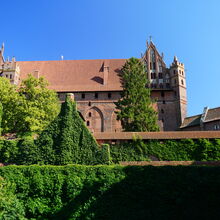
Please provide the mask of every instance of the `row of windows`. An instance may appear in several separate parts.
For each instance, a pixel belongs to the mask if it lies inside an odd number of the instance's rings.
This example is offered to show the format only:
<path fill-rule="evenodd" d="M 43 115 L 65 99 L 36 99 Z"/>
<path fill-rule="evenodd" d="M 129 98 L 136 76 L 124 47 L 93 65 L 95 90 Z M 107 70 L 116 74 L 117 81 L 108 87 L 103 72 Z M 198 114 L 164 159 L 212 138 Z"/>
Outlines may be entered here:
<path fill-rule="evenodd" d="M 174 83 L 176 86 L 177 81 L 178 80 L 174 79 Z M 181 83 L 183 86 L 184 84 L 184 82 L 182 78 Z"/>
<path fill-rule="evenodd" d="M 160 83 L 159 86 L 159 88 L 170 88 L 170 84 L 168 83 L 165 84 L 165 85 L 162 83 Z M 153 88 L 158 88 L 157 84 L 155 83 L 151 83 L 150 87 Z"/>
<path fill-rule="evenodd" d="M 151 73 L 151 79 L 156 79 L 157 77 L 156 78 L 156 73 Z M 160 72 L 159 75 L 159 79 L 163 79 L 163 73 Z"/>
<path fill-rule="evenodd" d="M 82 93 L 81 96 L 82 99 L 85 99 L 86 98 L 86 94 L 84 93 Z M 95 99 L 98 99 L 99 95 L 98 93 L 95 93 L 94 96 Z M 109 99 L 112 98 L 112 94 L 110 93 L 108 93 L 107 96 Z"/>
<path fill-rule="evenodd" d="M 179 69 L 179 74 L 184 75 L 184 72 L 180 70 Z M 177 70 L 173 70 L 173 74 L 175 75 L 178 71 Z"/>
<path fill-rule="evenodd" d="M 5 77 L 8 78 L 12 79 L 12 74 L 6 74 Z"/>

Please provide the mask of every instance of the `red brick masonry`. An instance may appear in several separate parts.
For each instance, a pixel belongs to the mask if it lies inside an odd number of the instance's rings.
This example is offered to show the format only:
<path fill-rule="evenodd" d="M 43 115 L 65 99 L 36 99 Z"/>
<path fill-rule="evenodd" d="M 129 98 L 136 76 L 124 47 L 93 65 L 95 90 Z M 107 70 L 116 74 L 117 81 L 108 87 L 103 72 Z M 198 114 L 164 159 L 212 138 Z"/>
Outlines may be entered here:
<path fill-rule="evenodd" d="M 203 165 L 208 166 L 220 166 L 220 161 L 187 161 L 132 161 L 128 162 L 120 162 L 120 165 L 127 166 L 160 166 L 180 166 L 178 165 L 184 166 L 188 166 L 192 165 L 201 166 Z"/>
<path fill-rule="evenodd" d="M 102 141 L 106 142 L 111 141 L 122 141 L 131 140 L 135 138 L 133 137 L 140 137 L 144 140 L 156 139 L 158 140 L 171 139 L 197 139 L 204 138 L 211 139 L 220 138 L 220 131 L 176 131 L 172 132 L 114 132 L 104 132 L 94 133 L 94 136 L 98 142 L 102 142 Z"/>

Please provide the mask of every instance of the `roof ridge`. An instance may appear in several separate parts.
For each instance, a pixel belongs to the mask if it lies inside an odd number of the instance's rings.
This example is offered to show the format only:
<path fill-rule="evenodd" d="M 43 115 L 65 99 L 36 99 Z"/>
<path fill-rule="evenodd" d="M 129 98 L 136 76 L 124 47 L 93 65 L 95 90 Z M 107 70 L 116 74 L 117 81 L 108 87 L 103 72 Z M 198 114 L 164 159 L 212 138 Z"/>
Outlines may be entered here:
<path fill-rule="evenodd" d="M 22 61 L 15 61 L 18 62 L 54 62 L 61 61 L 59 62 L 72 61 L 98 61 L 111 60 L 115 60 L 113 61 L 117 60 L 121 60 L 119 61 L 123 60 L 127 60 L 129 58 L 122 58 L 116 59 L 118 58 L 114 58 L 110 59 L 85 59 L 71 60 L 36 60 Z"/>

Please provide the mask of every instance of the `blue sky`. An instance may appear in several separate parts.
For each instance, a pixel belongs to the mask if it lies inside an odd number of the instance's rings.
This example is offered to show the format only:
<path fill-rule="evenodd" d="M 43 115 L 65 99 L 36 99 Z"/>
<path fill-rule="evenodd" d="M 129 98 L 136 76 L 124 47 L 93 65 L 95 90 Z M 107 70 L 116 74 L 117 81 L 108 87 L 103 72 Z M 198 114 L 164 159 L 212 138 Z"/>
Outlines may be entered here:
<path fill-rule="evenodd" d="M 169 66 L 173 59 L 174 54 L 185 64 L 187 79 L 188 105 L 188 116 L 201 113 L 204 106 L 215 107 L 220 106 L 220 70 L 219 66 L 220 52 L 220 0 L 115 0 L 14 0 L 10 1 L 1 1 L 1 21 L 0 42 L 5 42 L 5 57 L 10 56 L 15 56 L 17 60 L 58 60 L 62 54 L 65 59 L 96 59 L 140 57 L 141 52 L 145 51 L 147 38 L 151 35 L 159 51 L 165 53 L 165 62 Z"/>

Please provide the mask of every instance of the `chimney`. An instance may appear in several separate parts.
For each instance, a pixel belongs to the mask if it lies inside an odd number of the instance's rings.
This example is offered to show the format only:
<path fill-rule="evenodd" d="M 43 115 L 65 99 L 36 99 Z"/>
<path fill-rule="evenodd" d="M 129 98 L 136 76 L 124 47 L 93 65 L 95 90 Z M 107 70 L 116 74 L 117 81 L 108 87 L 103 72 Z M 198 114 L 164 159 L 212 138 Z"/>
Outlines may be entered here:
<path fill-rule="evenodd" d="M 66 97 L 67 96 L 70 97 L 70 98 L 73 102 L 75 99 L 74 94 L 72 93 L 67 93 Z"/>
<path fill-rule="evenodd" d="M 106 85 L 108 80 L 109 68 L 109 62 L 108 61 L 104 61 L 103 66 L 103 75 L 104 73 L 103 81 L 103 85 Z"/>

